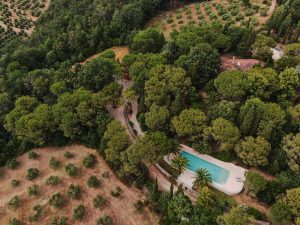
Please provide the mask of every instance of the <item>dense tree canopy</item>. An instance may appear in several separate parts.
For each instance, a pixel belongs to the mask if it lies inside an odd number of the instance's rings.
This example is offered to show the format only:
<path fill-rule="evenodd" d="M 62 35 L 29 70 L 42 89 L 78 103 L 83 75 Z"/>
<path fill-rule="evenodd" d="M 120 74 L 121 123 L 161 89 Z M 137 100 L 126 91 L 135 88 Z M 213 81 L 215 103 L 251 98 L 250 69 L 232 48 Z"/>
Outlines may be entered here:
<path fill-rule="evenodd" d="M 186 109 L 181 112 L 179 116 L 175 116 L 172 120 L 172 123 L 175 129 L 178 136 L 188 136 L 186 137 L 193 136 L 199 136 L 201 135 L 206 124 L 206 116 L 201 110 L 193 109 Z"/>
<path fill-rule="evenodd" d="M 263 166 L 268 164 L 268 156 L 271 149 L 271 145 L 263 138 L 259 136 L 255 138 L 250 136 L 251 137 L 247 137 L 243 140 L 240 140 L 238 144 L 235 146 L 235 150 L 242 161 L 244 163 L 247 165 L 254 166 Z"/>
<path fill-rule="evenodd" d="M 221 150 L 231 150 L 235 147 L 234 146 L 238 141 L 240 137 L 240 132 L 238 128 L 231 122 L 223 118 L 219 118 L 212 121 L 211 127 L 208 127 L 204 130 L 205 134 L 208 138 L 211 137 L 216 141 L 217 141 Z"/>
<path fill-rule="evenodd" d="M 210 45 L 206 43 L 201 43 L 190 49 L 190 51 L 187 55 L 183 55 L 177 60 L 176 64 L 186 69 L 187 73 L 191 78 L 194 85 L 199 87 L 199 86 L 203 85 L 208 81 L 213 78 L 218 74 L 220 67 L 220 57 L 216 49 L 215 49 Z"/>
<path fill-rule="evenodd" d="M 284 137 L 282 141 L 282 147 L 285 152 L 286 152 L 288 159 L 288 164 L 291 170 L 300 172 L 300 133 L 296 133 L 298 134 L 289 134 Z"/>
<path fill-rule="evenodd" d="M 188 98 L 192 88 L 191 85 L 191 78 L 187 77 L 186 73 L 183 68 L 178 68 L 170 66 L 157 66 L 152 68 L 150 72 L 150 76 L 149 80 L 145 83 L 145 104 L 148 106 L 155 104 L 159 106 L 165 105 L 169 107 L 171 115 L 175 115 L 180 113 L 184 106 L 188 101 Z"/>
<path fill-rule="evenodd" d="M 143 31 L 141 31 L 133 37 L 132 41 L 130 45 L 130 48 L 134 51 L 142 53 L 152 52 L 155 53 L 159 53 L 165 43 L 165 39 L 162 33 L 159 32 L 153 28 L 148 28 L 147 30 Z"/>

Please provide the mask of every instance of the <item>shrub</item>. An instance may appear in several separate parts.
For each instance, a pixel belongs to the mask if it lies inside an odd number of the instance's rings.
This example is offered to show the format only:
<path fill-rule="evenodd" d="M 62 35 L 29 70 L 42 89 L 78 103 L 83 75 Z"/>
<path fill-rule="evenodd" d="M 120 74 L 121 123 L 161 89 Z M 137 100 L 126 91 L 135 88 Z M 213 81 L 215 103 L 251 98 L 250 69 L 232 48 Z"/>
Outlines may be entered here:
<path fill-rule="evenodd" d="M 168 23 L 170 24 L 174 22 L 173 18 L 171 17 L 170 16 L 167 20 L 167 24 Z"/>
<path fill-rule="evenodd" d="M 76 176 L 78 173 L 78 169 L 74 164 L 70 163 L 65 166 L 65 170 L 70 177 Z"/>
<path fill-rule="evenodd" d="M 83 166 L 87 168 L 91 168 L 95 165 L 96 161 L 96 159 L 95 155 L 91 154 L 90 154 L 84 158 L 83 161 Z"/>
<path fill-rule="evenodd" d="M 105 172 L 103 172 L 102 175 L 103 178 L 109 178 L 109 172 L 107 171 Z"/>
<path fill-rule="evenodd" d="M 116 198 L 120 197 L 120 196 L 122 193 L 122 189 L 118 186 L 116 189 L 116 191 L 111 191 L 111 195 Z"/>
<path fill-rule="evenodd" d="M 61 164 L 59 160 L 56 159 L 56 157 L 51 157 L 50 161 L 49 162 L 49 167 L 54 170 L 57 169 L 60 165 Z"/>
<path fill-rule="evenodd" d="M 237 20 L 235 21 L 239 21 L 244 19 L 244 16 L 243 15 L 239 13 L 236 17 L 235 19 Z"/>
<path fill-rule="evenodd" d="M 81 189 L 79 185 L 77 185 L 71 184 L 68 189 L 67 195 L 72 199 L 79 199 L 81 195 Z"/>
<path fill-rule="evenodd" d="M 182 18 L 182 16 L 183 15 L 180 14 L 176 15 L 176 19 L 178 19 L 178 20 Z"/>
<path fill-rule="evenodd" d="M 13 197 L 9 200 L 8 205 L 11 209 L 15 209 L 19 207 L 20 205 L 20 200 L 19 195 L 18 197 L 17 195 Z"/>
<path fill-rule="evenodd" d="M 97 219 L 96 224 L 99 225 L 112 225 L 113 221 L 111 217 L 109 216 L 102 216 L 104 217 L 99 217 L 101 218 Z"/>
<path fill-rule="evenodd" d="M 268 16 L 268 10 L 266 9 L 264 9 L 260 11 L 260 15 L 264 17 Z"/>
<path fill-rule="evenodd" d="M 64 157 L 70 159 L 74 157 L 74 154 L 73 154 L 68 151 L 67 150 L 64 154 Z"/>
<path fill-rule="evenodd" d="M 28 187 L 27 191 L 29 196 L 37 196 L 38 195 L 40 191 L 40 187 L 36 184 L 35 184 L 30 187 Z"/>
<path fill-rule="evenodd" d="M 15 179 L 14 178 L 11 182 L 11 186 L 14 187 L 16 187 L 20 185 L 20 181 Z"/>
<path fill-rule="evenodd" d="M 286 225 L 291 223 L 292 217 L 292 213 L 288 205 L 283 202 L 277 201 L 270 209 L 270 215 L 272 223 L 276 225 Z"/>
<path fill-rule="evenodd" d="M 29 222 L 38 221 L 41 216 L 42 210 L 42 206 L 37 204 L 37 206 L 36 204 L 33 208 L 34 214 L 28 218 Z"/>
<path fill-rule="evenodd" d="M 138 200 L 134 205 L 136 209 L 137 212 L 142 213 L 144 209 L 144 205 L 142 201 L 140 200 Z"/>
<path fill-rule="evenodd" d="M 21 225 L 21 221 L 15 218 L 14 217 L 11 221 L 10 219 L 9 225 Z"/>
<path fill-rule="evenodd" d="M 18 168 L 20 164 L 18 160 L 17 162 L 17 160 L 13 158 L 13 159 L 8 160 L 6 163 L 6 167 L 9 169 L 13 169 L 13 170 Z"/>
<path fill-rule="evenodd" d="M 63 206 L 64 200 L 63 196 L 59 193 L 55 193 L 57 194 L 52 195 L 50 199 L 48 201 L 49 205 L 50 205 L 56 208 L 61 208 Z"/>
<path fill-rule="evenodd" d="M 245 210 L 248 214 L 249 215 L 253 216 L 256 220 L 265 221 L 267 221 L 267 219 L 265 215 L 261 212 L 255 208 L 248 206 L 247 206 Z"/>
<path fill-rule="evenodd" d="M 265 178 L 259 174 L 251 171 L 248 171 L 246 174 L 245 188 L 246 192 L 250 194 L 250 196 L 255 197 L 256 197 L 257 193 L 265 189 L 267 184 L 267 182 Z"/>
<path fill-rule="evenodd" d="M 67 222 L 67 217 L 52 217 L 51 220 L 50 225 L 65 225 L 69 224 Z"/>
<path fill-rule="evenodd" d="M 237 8 L 233 8 L 231 11 L 231 15 L 234 16 L 238 15 L 239 11 Z"/>
<path fill-rule="evenodd" d="M 79 205 L 79 206 L 73 209 L 73 219 L 75 220 L 79 220 L 83 218 L 85 214 L 85 207 L 83 205 Z"/>
<path fill-rule="evenodd" d="M 46 180 L 46 184 L 49 185 L 58 185 L 60 182 L 61 181 L 59 177 L 57 176 L 51 176 Z"/>
<path fill-rule="evenodd" d="M 95 176 L 93 175 L 91 176 L 90 176 L 87 182 L 87 185 L 92 188 L 92 187 L 95 188 L 99 187 L 101 185 L 101 181 Z"/>
<path fill-rule="evenodd" d="M 103 208 L 105 206 L 106 202 L 106 200 L 101 195 L 97 195 L 94 199 L 93 197 L 93 204 L 95 208 Z"/>
<path fill-rule="evenodd" d="M 28 158 L 31 159 L 37 159 L 38 158 L 38 154 L 36 152 L 32 151 L 31 151 L 29 152 L 28 153 Z"/>
<path fill-rule="evenodd" d="M 29 168 L 27 171 L 26 179 L 31 180 L 32 180 L 39 176 L 40 175 L 40 171 L 36 168 Z"/>

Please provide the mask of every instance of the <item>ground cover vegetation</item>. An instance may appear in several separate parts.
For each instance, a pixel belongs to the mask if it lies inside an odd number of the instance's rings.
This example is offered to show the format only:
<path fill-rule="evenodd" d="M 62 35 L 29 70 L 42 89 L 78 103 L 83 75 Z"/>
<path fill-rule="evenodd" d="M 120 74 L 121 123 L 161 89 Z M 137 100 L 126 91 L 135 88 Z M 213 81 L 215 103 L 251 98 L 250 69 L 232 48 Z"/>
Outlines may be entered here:
<path fill-rule="evenodd" d="M 200 153 L 206 153 L 225 161 L 232 161 L 245 167 L 256 167 L 275 176 L 275 179 L 267 180 L 259 174 L 250 172 L 246 175 L 245 189 L 249 196 L 270 206 L 270 216 L 273 223 L 278 224 L 299 223 L 300 150 L 299 145 L 299 97 L 296 91 L 299 86 L 299 74 L 295 68 L 298 58 L 299 47 L 296 43 L 285 47 L 286 56 L 277 62 L 273 61 L 269 47 L 275 47 L 276 41 L 271 37 L 260 33 L 252 26 L 238 26 L 234 23 L 226 24 L 222 22 L 191 24 L 171 33 L 169 39 L 165 39 L 162 33 L 153 28 L 138 30 L 157 10 L 164 7 L 165 2 L 147 0 L 118 2 L 113 0 L 106 2 L 98 1 L 53 0 L 48 11 L 43 14 L 36 24 L 36 30 L 29 39 L 16 38 L 5 44 L 0 50 L 0 164 L 12 170 L 19 168 L 20 163 L 15 157 L 35 147 L 60 146 L 78 142 L 97 149 L 119 178 L 128 184 L 143 185 L 147 180 L 147 166 L 162 160 L 163 156 L 179 150 L 179 142 L 187 143 Z M 172 186 L 169 193 L 158 193 L 157 182 L 148 184 L 148 202 L 161 216 L 161 224 L 219 224 L 234 225 L 237 217 L 242 224 L 250 224 L 254 219 L 265 220 L 265 216 L 251 208 L 238 206 L 225 196 L 212 192 L 206 187 L 211 181 L 210 174 L 199 169 L 194 187 L 201 192 L 194 206 L 181 188 L 174 192 Z M 121 123 L 112 119 L 107 110 L 107 106 L 116 106 L 122 102 L 122 87 L 117 81 L 125 70 L 133 83 L 132 94 L 138 97 L 138 121 L 146 135 L 137 137 L 136 143 L 132 144 L 130 137 Z M 47 162 L 53 171 L 63 170 L 68 179 L 79 179 L 83 170 L 92 170 L 98 163 L 93 153 L 83 157 L 78 165 L 72 162 L 61 164 L 62 158 L 50 157 Z M 259 66 L 246 71 L 232 70 L 221 71 L 221 53 L 231 52 L 241 57 L 254 57 L 265 62 L 264 68 Z M 81 197 L 81 186 L 72 184 L 63 192 L 52 193 L 47 202 L 53 208 L 64 208 L 66 198 L 77 200 Z M 116 61 L 114 51 L 106 51 L 84 64 L 76 64 L 94 53 L 118 44 L 128 44 L 130 52 L 121 62 Z M 87 207 L 79 203 L 74 206 L 70 215 L 73 221 L 86 219 Z M 102 177 L 91 175 L 84 182 L 92 192 L 102 188 Z M 276 11 L 269 22 L 269 32 L 290 41 L 295 39 L 292 32 L 284 34 L 271 25 L 276 18 Z M 294 19 L 298 14 L 291 10 L 299 0 L 293 0 L 283 4 L 292 19 L 290 29 L 296 29 Z M 187 165 L 187 161 L 178 155 L 171 165 L 179 174 Z M 29 167 L 26 178 L 34 182 L 43 175 L 38 168 Z M 22 202 L 17 194 L 9 200 L 8 205 L 13 210 L 18 208 Z M 60 178 L 54 175 L 47 178 L 46 185 L 59 187 Z M 124 190 L 117 185 L 110 193 L 114 199 L 122 198 Z M 97 195 L 93 201 L 95 208 L 104 207 L 106 202 L 102 196 Z M 28 194 L 33 197 L 40 195 L 40 186 L 28 186 Z M 138 214 L 144 211 L 144 202 L 136 200 L 134 206 Z M 105 215 L 97 220 L 97 224 L 112 224 L 112 219 Z M 32 220 L 38 219 L 43 210 L 38 206 L 33 208 Z M 75 154 L 68 151 L 64 153 L 64 160 L 71 160 Z M 40 160 L 32 151 L 27 157 L 33 161 Z M 53 218 L 53 224 L 66 220 L 63 218 Z M 237 6 L 230 11 L 239 11 Z M 16 182 L 9 183 L 17 188 Z"/>

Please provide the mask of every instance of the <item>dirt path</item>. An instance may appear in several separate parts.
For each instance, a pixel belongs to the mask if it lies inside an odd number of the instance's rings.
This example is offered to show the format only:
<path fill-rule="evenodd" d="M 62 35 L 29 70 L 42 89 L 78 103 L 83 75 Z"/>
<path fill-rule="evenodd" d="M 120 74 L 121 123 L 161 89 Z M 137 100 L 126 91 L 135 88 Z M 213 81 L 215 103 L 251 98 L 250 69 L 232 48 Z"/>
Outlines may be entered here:
<path fill-rule="evenodd" d="M 69 224 L 76 225 L 94 225 L 97 218 L 107 214 L 112 217 L 115 225 L 153 225 L 158 224 L 158 216 L 151 212 L 146 208 L 144 212 L 140 214 L 135 211 L 134 203 L 140 199 L 145 199 L 145 194 L 140 190 L 132 187 L 128 187 L 121 183 L 109 168 L 101 157 L 97 156 L 97 163 L 95 167 L 91 169 L 87 169 L 82 166 L 82 160 L 87 154 L 91 153 L 95 154 L 95 150 L 79 145 L 74 145 L 62 148 L 43 148 L 35 150 L 39 155 L 38 160 L 28 160 L 27 153 L 18 158 L 20 162 L 20 167 L 16 170 L 4 170 L 4 174 L 0 179 L 1 183 L 0 196 L 0 225 L 9 224 L 8 222 L 11 218 L 16 217 L 22 219 L 24 225 L 30 224 L 27 221 L 28 216 L 33 214 L 32 208 L 35 204 L 39 204 L 43 206 L 42 216 L 38 221 L 39 224 L 49 224 L 51 216 L 67 216 L 69 219 Z M 58 158 L 63 166 L 70 162 L 77 166 L 80 170 L 80 174 L 76 178 L 71 178 L 67 176 L 62 165 L 58 170 L 51 170 L 48 165 L 52 155 Z M 47 204 L 49 198 L 56 192 L 60 192 L 65 198 L 65 205 L 61 210 L 54 209 Z M 80 200 L 69 200 L 66 194 L 67 188 L 71 183 L 80 185 L 82 192 L 82 196 Z M 72 209 L 80 204 L 83 204 L 86 208 L 87 213 L 85 217 L 82 221 L 76 221 L 72 220 Z M 104 209 L 98 210 L 93 207 L 92 200 L 97 194 L 101 194 L 107 200 L 108 204 Z M 32 167 L 37 168 L 41 171 L 41 175 L 33 181 L 29 181 L 25 179 L 27 169 Z M 16 210 L 12 210 L 8 208 L 7 203 L 14 195 L 19 195 L 21 199 L 21 206 Z M 29 197 L 27 193 L 27 188 L 35 183 L 41 186 L 41 195 L 37 197 Z M 97 188 L 89 188 L 86 183 L 89 176 L 96 175 L 102 182 L 101 187 Z M 51 175 L 56 175 L 60 177 L 63 183 L 53 187 L 45 185 L 45 180 Z M 115 190 L 118 185 L 124 191 L 120 198 L 115 198 L 111 196 L 110 192 Z M 21 181 L 20 186 L 13 189 L 10 183 L 13 178 Z M 63 157 L 64 151 L 69 151 L 76 156 L 72 159 L 67 159 Z M 103 171 L 110 174 L 109 178 L 102 178 Z"/>
<path fill-rule="evenodd" d="M 245 204 L 252 207 L 256 209 L 260 212 L 266 215 L 268 215 L 268 208 L 264 205 L 256 200 L 250 197 L 243 192 L 243 193 L 240 194 L 236 196 L 234 196 L 234 198 L 237 202 L 239 204 Z"/>
<path fill-rule="evenodd" d="M 122 61 L 123 57 L 129 53 L 129 50 L 127 46 L 115 46 L 106 50 L 113 50 L 116 56 L 115 59 L 118 61 Z M 84 60 L 85 61 L 78 63 L 82 65 L 83 65 L 90 61 L 91 61 L 101 54 L 102 52 L 98 53 L 97 53 Z"/>

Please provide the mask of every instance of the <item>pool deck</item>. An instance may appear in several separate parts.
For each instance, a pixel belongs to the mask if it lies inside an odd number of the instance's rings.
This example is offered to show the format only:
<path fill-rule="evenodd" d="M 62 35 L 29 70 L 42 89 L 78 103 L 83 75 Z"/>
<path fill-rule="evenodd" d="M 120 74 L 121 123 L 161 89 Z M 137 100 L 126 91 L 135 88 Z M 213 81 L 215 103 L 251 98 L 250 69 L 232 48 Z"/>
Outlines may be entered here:
<path fill-rule="evenodd" d="M 245 177 L 245 173 L 247 170 L 241 167 L 237 166 L 232 163 L 224 162 L 214 158 L 208 155 L 198 153 L 191 148 L 185 145 L 181 144 L 180 146 L 182 150 L 183 150 L 189 153 L 205 160 L 229 171 L 229 175 L 227 180 L 225 184 L 221 184 L 214 182 L 211 183 L 211 186 L 222 192 L 223 192 L 229 195 L 235 195 L 239 194 L 242 190 L 244 185 Z M 190 169 L 185 169 L 179 176 L 177 179 L 178 182 L 181 183 L 191 189 L 193 188 L 193 182 L 195 179 L 195 174 L 194 172 L 189 170 Z M 175 156 L 170 155 L 169 157 L 165 155 L 164 159 L 169 163 L 171 162 L 170 159 L 171 159 Z M 239 180 L 236 179 L 239 178 Z"/>

